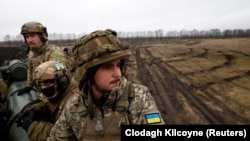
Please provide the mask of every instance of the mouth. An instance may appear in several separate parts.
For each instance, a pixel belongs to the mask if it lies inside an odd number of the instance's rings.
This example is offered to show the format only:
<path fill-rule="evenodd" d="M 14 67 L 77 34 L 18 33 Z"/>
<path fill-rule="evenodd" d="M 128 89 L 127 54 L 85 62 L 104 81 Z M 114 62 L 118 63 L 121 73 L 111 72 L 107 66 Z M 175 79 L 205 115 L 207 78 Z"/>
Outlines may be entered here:
<path fill-rule="evenodd" d="M 32 43 L 29 43 L 29 46 L 34 46 L 36 44 Z"/>
<path fill-rule="evenodd" d="M 111 82 L 111 83 L 115 83 L 120 82 L 120 78 L 118 78 L 112 81 Z"/>
<path fill-rule="evenodd" d="M 116 79 L 110 82 L 111 84 L 115 84 L 119 85 L 120 81 L 120 78 Z"/>

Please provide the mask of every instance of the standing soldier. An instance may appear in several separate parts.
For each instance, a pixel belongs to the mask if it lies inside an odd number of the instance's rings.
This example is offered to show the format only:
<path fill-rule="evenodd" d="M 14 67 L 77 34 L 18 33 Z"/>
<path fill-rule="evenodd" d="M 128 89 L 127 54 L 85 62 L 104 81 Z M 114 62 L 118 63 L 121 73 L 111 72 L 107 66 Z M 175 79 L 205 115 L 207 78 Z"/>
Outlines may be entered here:
<path fill-rule="evenodd" d="M 35 68 L 42 63 L 48 61 L 59 61 L 63 63 L 67 68 L 71 67 L 67 65 L 71 64 L 71 63 L 64 51 L 59 47 L 48 42 L 48 37 L 47 28 L 40 23 L 38 22 L 32 21 L 26 23 L 22 25 L 21 30 L 21 34 L 23 35 L 25 42 L 28 46 L 27 50 L 28 56 L 28 62 L 27 87 L 24 88 L 19 91 L 18 95 L 20 95 L 30 91 L 34 85 L 34 80 L 33 82 L 32 74 Z"/>
<path fill-rule="evenodd" d="M 121 125 L 148 125 L 165 124 L 157 107 L 156 104 L 147 87 L 139 84 L 136 84 L 128 80 L 124 76 L 125 61 L 131 54 L 129 48 L 120 42 L 116 36 L 116 32 L 110 29 L 105 30 L 99 30 L 84 36 L 78 40 L 73 48 L 74 60 L 77 67 L 75 71 L 75 76 L 74 76 L 78 83 L 78 87 L 82 95 L 73 95 L 68 101 L 62 113 L 51 130 L 50 135 L 47 141 L 53 141 L 57 140 L 64 141 L 69 140 L 74 141 L 79 140 L 120 140 L 120 129 Z"/>

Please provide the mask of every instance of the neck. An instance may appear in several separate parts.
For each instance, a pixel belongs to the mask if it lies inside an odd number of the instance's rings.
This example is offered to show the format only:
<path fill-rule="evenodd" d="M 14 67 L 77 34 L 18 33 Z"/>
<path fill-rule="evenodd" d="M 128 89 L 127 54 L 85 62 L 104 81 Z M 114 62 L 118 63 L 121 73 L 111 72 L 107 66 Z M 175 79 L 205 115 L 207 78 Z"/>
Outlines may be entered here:
<path fill-rule="evenodd" d="M 96 85 L 92 85 L 92 89 L 93 97 L 95 100 L 99 100 L 102 96 L 104 93 L 98 90 L 95 86 Z"/>

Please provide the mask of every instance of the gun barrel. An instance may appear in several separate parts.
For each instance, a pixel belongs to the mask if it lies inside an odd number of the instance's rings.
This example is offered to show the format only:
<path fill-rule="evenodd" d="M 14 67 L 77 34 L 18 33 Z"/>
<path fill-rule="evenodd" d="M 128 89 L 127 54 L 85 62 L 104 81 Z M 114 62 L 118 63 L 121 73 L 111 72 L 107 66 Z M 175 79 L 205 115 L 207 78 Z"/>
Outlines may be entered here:
<path fill-rule="evenodd" d="M 7 71 L 9 66 L 1 66 L 0 69 L 0 71 L 5 72 L 3 71 Z"/>

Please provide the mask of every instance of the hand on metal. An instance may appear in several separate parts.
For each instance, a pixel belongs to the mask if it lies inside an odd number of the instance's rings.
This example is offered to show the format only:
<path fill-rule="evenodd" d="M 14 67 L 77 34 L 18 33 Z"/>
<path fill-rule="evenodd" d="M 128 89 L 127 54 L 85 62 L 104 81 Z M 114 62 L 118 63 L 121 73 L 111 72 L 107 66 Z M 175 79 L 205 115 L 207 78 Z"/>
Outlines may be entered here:
<path fill-rule="evenodd" d="M 29 126 L 36 118 L 35 110 L 31 109 L 32 110 L 29 110 L 19 113 L 16 121 L 17 125 L 17 127 L 21 127 L 25 130 L 27 131 L 27 130 Z"/>

